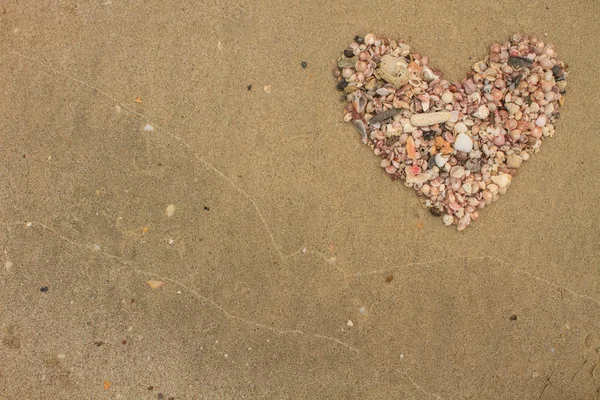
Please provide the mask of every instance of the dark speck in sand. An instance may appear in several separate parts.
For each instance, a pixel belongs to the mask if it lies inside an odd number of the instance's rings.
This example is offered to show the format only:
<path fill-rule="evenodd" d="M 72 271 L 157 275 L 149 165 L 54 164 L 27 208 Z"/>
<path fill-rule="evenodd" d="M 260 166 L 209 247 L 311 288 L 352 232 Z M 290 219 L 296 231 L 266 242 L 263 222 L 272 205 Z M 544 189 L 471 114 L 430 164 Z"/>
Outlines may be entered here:
<path fill-rule="evenodd" d="M 252 84 L 251 84 L 247 86 L 247 90 L 250 91 L 252 90 Z"/>
<path fill-rule="evenodd" d="M 306 61 L 302 61 L 304 62 L 300 62 L 302 63 L 300 64 L 303 69 L 306 69 L 307 67 L 307 63 Z"/>
<path fill-rule="evenodd" d="M 48 292 L 49 291 L 49 287 L 48 286 L 44 286 L 40 288 L 40 291 L 44 293 Z"/>
<path fill-rule="evenodd" d="M 515 315 L 511 315 L 510 318 L 511 321 L 513 321 L 517 320 L 517 316 Z"/>
<path fill-rule="evenodd" d="M 210 209 L 208 206 L 204 206 L 204 210 L 207 211 L 211 210 Z"/>

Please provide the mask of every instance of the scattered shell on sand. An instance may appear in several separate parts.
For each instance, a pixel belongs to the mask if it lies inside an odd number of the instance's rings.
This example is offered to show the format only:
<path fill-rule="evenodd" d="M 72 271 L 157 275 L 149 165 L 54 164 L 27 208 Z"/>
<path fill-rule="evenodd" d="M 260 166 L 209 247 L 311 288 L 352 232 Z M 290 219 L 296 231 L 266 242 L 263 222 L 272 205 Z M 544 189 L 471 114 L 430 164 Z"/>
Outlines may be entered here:
<path fill-rule="evenodd" d="M 422 56 L 405 43 L 387 37 L 368 34 L 364 38 L 358 37 L 346 48 L 337 63 L 333 63 L 333 75 L 348 104 L 343 113 L 344 120 L 353 123 L 363 142 L 382 158 L 381 165 L 393 180 L 404 179 L 406 185 L 414 188 L 433 215 L 442 216 L 444 225 L 455 225 L 461 231 L 480 216 L 479 211 L 493 202 L 506 192 L 517 170 L 539 150 L 543 139 L 553 136 L 560 108 L 564 103 L 568 72 L 565 64 L 558 58 L 554 47 L 533 36 L 513 35 L 505 42 L 492 44 L 486 57 L 476 63 L 461 82 L 450 82 Z"/>

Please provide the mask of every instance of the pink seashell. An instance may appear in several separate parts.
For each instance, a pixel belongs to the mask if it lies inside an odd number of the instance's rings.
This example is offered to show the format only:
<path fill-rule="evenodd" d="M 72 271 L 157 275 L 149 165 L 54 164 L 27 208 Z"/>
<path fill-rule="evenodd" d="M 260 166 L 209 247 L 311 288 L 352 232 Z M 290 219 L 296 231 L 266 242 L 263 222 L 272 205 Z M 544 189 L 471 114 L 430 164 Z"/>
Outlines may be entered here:
<path fill-rule="evenodd" d="M 389 166 L 385 167 L 385 171 L 389 174 L 392 174 L 396 172 L 397 170 L 397 168 L 393 165 L 387 165 Z"/>
<path fill-rule="evenodd" d="M 511 119 L 507 121 L 505 126 L 508 130 L 512 130 L 516 129 L 518 124 L 516 120 L 512 119 Z"/>
<path fill-rule="evenodd" d="M 417 166 L 411 166 L 409 169 L 410 174 L 415 175 L 419 174 L 421 172 L 421 168 Z"/>
<path fill-rule="evenodd" d="M 454 211 L 457 211 L 461 209 L 461 206 L 455 201 L 453 201 L 448 204 L 448 206 L 449 208 Z"/>
<path fill-rule="evenodd" d="M 536 119 L 535 123 L 537 127 L 544 127 L 546 124 L 547 123 L 547 119 L 546 115 L 541 115 Z"/>
<path fill-rule="evenodd" d="M 505 144 L 505 137 L 502 133 L 501 135 L 495 136 L 492 141 L 496 146 L 501 146 Z"/>

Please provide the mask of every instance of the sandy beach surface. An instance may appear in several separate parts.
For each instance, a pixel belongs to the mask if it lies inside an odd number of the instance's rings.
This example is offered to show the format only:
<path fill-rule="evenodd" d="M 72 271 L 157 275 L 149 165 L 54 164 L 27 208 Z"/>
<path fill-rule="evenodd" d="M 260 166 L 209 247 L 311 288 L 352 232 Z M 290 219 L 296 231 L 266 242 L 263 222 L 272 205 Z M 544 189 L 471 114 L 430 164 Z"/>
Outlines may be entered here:
<path fill-rule="evenodd" d="M 0 7 L 0 399 L 568 399 L 598 399 L 600 387 L 600 245 L 598 162 L 600 147 L 600 51 L 599 2 L 593 1 L 404 2 L 400 1 L 340 2 L 99 0 L 30 2 L 5 0 Z M 534 33 L 554 44 L 570 71 L 567 99 L 554 137 L 519 172 L 508 192 L 463 233 L 446 227 L 420 204 L 413 190 L 390 180 L 344 116 L 329 66 L 355 35 L 372 32 L 404 39 L 454 80 L 461 79 L 474 62 L 486 55 L 489 44 L 517 32 Z M 146 281 L 164 282 L 163 287 L 152 289 Z"/>

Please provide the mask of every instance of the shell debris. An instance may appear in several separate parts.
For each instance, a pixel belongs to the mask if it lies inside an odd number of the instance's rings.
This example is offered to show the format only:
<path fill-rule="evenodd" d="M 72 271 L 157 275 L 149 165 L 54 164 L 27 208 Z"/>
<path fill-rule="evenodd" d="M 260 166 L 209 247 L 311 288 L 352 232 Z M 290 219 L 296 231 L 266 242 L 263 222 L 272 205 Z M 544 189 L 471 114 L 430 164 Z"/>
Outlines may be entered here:
<path fill-rule="evenodd" d="M 513 34 L 504 42 L 491 44 L 485 57 L 475 63 L 460 82 L 450 82 L 423 56 L 402 41 L 369 33 L 363 37 L 357 36 L 344 50 L 340 58 L 332 63 L 332 72 L 343 100 L 347 102 L 343 112 L 344 120 L 353 124 L 363 142 L 382 159 L 381 166 L 393 180 L 403 180 L 405 185 L 413 188 L 434 216 L 440 217 L 445 225 L 454 226 L 460 231 L 479 218 L 481 211 L 506 193 L 516 173 L 540 148 L 545 139 L 554 135 L 560 110 L 564 104 L 569 73 L 567 65 L 559 59 L 555 47 L 536 35 Z"/>

